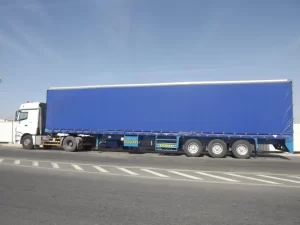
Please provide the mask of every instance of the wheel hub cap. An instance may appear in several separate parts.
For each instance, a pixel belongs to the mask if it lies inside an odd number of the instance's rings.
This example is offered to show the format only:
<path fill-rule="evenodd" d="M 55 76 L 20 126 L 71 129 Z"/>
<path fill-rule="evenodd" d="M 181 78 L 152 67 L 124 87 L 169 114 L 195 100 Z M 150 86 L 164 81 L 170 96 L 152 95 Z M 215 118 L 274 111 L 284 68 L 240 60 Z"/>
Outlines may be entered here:
<path fill-rule="evenodd" d="M 241 145 L 237 146 L 237 153 L 241 155 L 246 155 L 248 152 L 248 147 L 245 145 Z"/>
<path fill-rule="evenodd" d="M 30 140 L 29 139 L 25 139 L 24 142 L 24 143 L 26 146 L 30 144 Z"/>
<path fill-rule="evenodd" d="M 214 146 L 213 144 L 212 151 L 214 154 L 221 154 L 223 151 L 223 146 L 220 144 L 215 144 Z"/>
<path fill-rule="evenodd" d="M 188 151 L 193 154 L 197 153 L 199 150 L 199 146 L 197 144 L 193 143 L 188 146 Z"/>

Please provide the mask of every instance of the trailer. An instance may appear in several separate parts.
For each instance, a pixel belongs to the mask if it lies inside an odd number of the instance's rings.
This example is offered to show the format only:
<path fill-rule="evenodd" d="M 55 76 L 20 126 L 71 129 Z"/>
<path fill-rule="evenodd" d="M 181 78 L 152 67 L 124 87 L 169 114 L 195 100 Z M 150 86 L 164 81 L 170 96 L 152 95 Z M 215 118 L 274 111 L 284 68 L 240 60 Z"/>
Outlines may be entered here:
<path fill-rule="evenodd" d="M 26 149 L 32 149 L 39 146 L 50 148 L 54 146 L 62 146 L 65 151 L 72 152 L 82 149 L 113 147 L 137 150 L 147 148 L 157 152 L 182 152 L 191 157 L 198 157 L 206 151 L 211 156 L 215 158 L 222 158 L 230 152 L 237 158 L 249 158 L 252 154 L 257 152 L 259 144 L 272 144 L 277 149 L 293 153 L 293 113 L 292 80 L 259 80 L 255 81 L 188 82 L 139 84 L 68 87 L 48 88 L 47 93 L 47 103 L 28 103 L 22 104 L 16 115 L 17 126 L 16 131 L 16 139 Z"/>

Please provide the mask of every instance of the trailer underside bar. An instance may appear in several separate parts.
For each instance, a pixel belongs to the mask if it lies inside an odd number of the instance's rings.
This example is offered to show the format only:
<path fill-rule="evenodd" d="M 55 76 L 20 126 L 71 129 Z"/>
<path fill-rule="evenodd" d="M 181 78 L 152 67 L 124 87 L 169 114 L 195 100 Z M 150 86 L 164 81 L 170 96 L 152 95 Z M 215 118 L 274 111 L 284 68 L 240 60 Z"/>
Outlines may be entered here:
<path fill-rule="evenodd" d="M 191 137 L 224 138 L 244 138 L 251 139 L 256 138 L 261 139 L 280 140 L 284 140 L 291 137 L 289 135 L 273 134 L 245 134 L 223 133 L 217 133 L 195 132 L 174 132 L 170 133 L 170 132 L 148 131 L 122 131 L 114 130 L 116 131 L 102 130 L 87 130 L 77 129 L 73 130 L 65 129 L 46 129 L 46 133 L 52 134 L 59 133 L 75 134 L 94 135 L 124 135 L 135 136 L 172 136 Z"/>

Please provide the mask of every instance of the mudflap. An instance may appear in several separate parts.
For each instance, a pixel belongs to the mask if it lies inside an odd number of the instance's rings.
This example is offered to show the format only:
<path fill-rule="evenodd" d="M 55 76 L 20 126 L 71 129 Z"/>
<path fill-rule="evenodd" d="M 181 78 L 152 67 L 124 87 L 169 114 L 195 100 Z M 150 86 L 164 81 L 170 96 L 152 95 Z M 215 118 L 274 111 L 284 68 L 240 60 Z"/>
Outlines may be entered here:
<path fill-rule="evenodd" d="M 294 153 L 294 143 L 293 136 L 289 136 L 291 137 L 287 137 L 285 140 L 285 145 L 288 151 L 288 152 L 293 153 Z"/>

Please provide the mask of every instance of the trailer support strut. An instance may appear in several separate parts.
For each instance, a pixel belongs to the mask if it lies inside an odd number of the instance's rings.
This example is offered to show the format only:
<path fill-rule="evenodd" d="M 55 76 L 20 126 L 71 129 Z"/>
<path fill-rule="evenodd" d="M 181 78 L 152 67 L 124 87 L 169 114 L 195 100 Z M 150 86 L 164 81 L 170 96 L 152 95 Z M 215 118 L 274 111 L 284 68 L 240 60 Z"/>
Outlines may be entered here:
<path fill-rule="evenodd" d="M 255 144 L 255 150 L 254 148 L 255 152 L 255 158 L 257 158 L 258 154 L 257 156 L 258 150 L 258 138 L 254 138 Z"/>
<path fill-rule="evenodd" d="M 96 136 L 96 149 L 99 149 L 99 136 Z"/>

